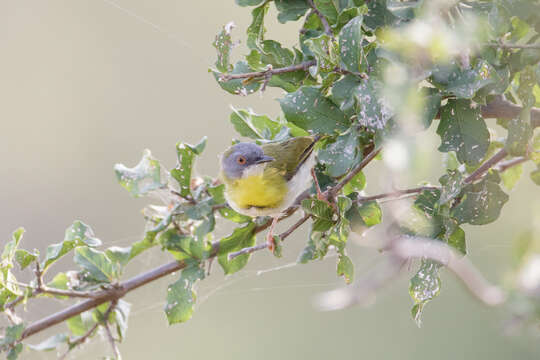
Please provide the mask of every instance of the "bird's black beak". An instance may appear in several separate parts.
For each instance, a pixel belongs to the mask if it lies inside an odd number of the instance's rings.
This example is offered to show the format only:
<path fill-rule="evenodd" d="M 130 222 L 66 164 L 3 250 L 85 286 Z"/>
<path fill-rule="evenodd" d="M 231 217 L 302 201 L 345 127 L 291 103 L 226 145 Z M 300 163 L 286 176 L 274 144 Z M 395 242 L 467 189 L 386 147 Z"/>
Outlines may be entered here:
<path fill-rule="evenodd" d="M 264 155 L 265 156 L 263 156 L 256 161 L 256 165 L 257 164 L 265 163 L 268 162 L 276 160 L 272 157 Z"/>

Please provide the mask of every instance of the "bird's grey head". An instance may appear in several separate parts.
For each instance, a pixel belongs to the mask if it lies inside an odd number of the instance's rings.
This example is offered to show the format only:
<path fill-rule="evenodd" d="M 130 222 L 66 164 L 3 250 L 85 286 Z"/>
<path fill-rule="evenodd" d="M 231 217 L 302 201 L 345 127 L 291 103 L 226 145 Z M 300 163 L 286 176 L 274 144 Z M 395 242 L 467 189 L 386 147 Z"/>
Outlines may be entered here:
<path fill-rule="evenodd" d="M 221 161 L 222 163 L 222 170 L 227 177 L 231 179 L 237 179 L 242 177 L 245 170 L 251 166 L 275 160 L 274 158 L 265 155 L 261 147 L 253 143 L 237 143 L 224 153 Z"/>

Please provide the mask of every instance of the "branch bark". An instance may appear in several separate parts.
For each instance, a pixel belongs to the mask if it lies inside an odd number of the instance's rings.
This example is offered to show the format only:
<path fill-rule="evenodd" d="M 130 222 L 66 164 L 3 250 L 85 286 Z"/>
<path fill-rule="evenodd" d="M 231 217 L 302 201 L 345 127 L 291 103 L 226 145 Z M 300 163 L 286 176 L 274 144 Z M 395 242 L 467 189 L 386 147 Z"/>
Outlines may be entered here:
<path fill-rule="evenodd" d="M 303 63 L 292 65 L 287 67 L 272 69 L 274 68 L 270 68 L 266 70 L 254 72 L 245 73 L 237 74 L 224 74 L 220 75 L 220 81 L 228 81 L 236 79 L 264 78 L 275 75 L 285 73 L 297 71 L 302 70 L 307 70 L 311 66 L 316 64 L 316 60 L 311 60 Z"/>

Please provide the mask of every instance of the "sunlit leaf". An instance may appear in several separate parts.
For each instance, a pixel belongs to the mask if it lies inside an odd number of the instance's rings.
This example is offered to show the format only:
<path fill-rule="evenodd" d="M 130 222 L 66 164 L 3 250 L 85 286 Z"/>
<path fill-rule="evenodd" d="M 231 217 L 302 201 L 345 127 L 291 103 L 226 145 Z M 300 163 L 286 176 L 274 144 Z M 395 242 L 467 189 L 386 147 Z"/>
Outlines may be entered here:
<path fill-rule="evenodd" d="M 194 305 L 196 298 L 196 294 L 193 288 L 198 281 L 204 279 L 205 274 L 199 263 L 195 262 L 182 270 L 179 280 L 168 286 L 165 310 L 169 325 L 186 321 L 190 319 L 192 315 Z"/>
<path fill-rule="evenodd" d="M 31 349 L 37 351 L 49 351 L 57 349 L 60 345 L 67 343 L 67 342 L 69 338 L 66 334 L 61 333 L 52 336 L 43 341 L 38 344 L 34 345 L 30 344 L 26 345 Z"/>
<path fill-rule="evenodd" d="M 218 261 L 226 274 L 232 274 L 242 269 L 248 262 L 250 254 L 245 254 L 238 256 L 231 260 L 228 259 L 228 253 L 241 250 L 241 249 L 255 245 L 255 235 L 253 231 L 256 225 L 252 221 L 243 227 L 235 229 L 231 235 L 220 240 L 219 245 L 220 243 L 219 250 Z"/>
<path fill-rule="evenodd" d="M 150 150 L 146 149 L 140 162 L 134 168 L 129 168 L 122 164 L 116 164 L 114 168 L 117 178 L 121 186 L 128 190 L 132 196 L 137 197 L 143 196 L 155 190 L 165 187 L 167 184 L 166 178 L 163 177 L 161 171 L 161 166 L 158 160 L 154 159 L 151 154 Z"/>
<path fill-rule="evenodd" d="M 116 268 L 108 257 L 102 252 L 86 246 L 78 246 L 75 250 L 74 260 L 81 268 L 87 272 L 91 279 L 100 282 L 112 282 L 118 275 Z"/>
<path fill-rule="evenodd" d="M 440 264 L 434 261 L 425 259 L 427 260 L 422 260 L 421 265 L 417 273 L 411 278 L 409 288 L 409 293 L 415 304 L 411 312 L 414 320 L 419 327 L 421 326 L 421 318 L 425 305 L 434 298 L 439 295 L 441 285 L 439 275 Z"/>
<path fill-rule="evenodd" d="M 354 278 L 354 265 L 349 257 L 345 255 L 340 255 L 338 260 L 337 269 L 337 275 L 339 276 L 343 276 L 345 280 L 346 283 L 349 284 L 353 282 Z"/>
<path fill-rule="evenodd" d="M 205 137 L 196 145 L 192 145 L 185 143 L 179 142 L 176 144 L 177 158 L 177 166 L 170 171 L 171 175 L 178 183 L 180 187 L 180 196 L 186 197 L 191 195 L 191 177 L 193 164 L 195 156 L 200 154 L 204 150 L 206 143 L 206 137 Z"/>

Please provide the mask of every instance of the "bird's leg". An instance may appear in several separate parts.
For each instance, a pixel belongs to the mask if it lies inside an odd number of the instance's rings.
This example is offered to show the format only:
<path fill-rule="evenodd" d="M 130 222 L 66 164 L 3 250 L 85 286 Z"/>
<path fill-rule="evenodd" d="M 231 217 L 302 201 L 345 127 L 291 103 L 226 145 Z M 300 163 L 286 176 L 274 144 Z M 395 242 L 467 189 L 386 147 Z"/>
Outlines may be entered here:
<path fill-rule="evenodd" d="M 267 246 L 271 252 L 274 252 L 276 245 L 275 241 L 273 237 L 273 232 L 276 225 L 278 221 L 279 217 L 280 216 L 274 216 L 273 219 L 266 237 Z"/>
<path fill-rule="evenodd" d="M 328 202 L 328 198 L 326 194 L 321 191 L 320 186 L 318 182 L 318 180 L 316 176 L 315 170 L 313 167 L 311 170 L 311 175 L 314 181 L 314 182 L 316 189 L 317 195 L 317 199 L 327 202 Z"/>

